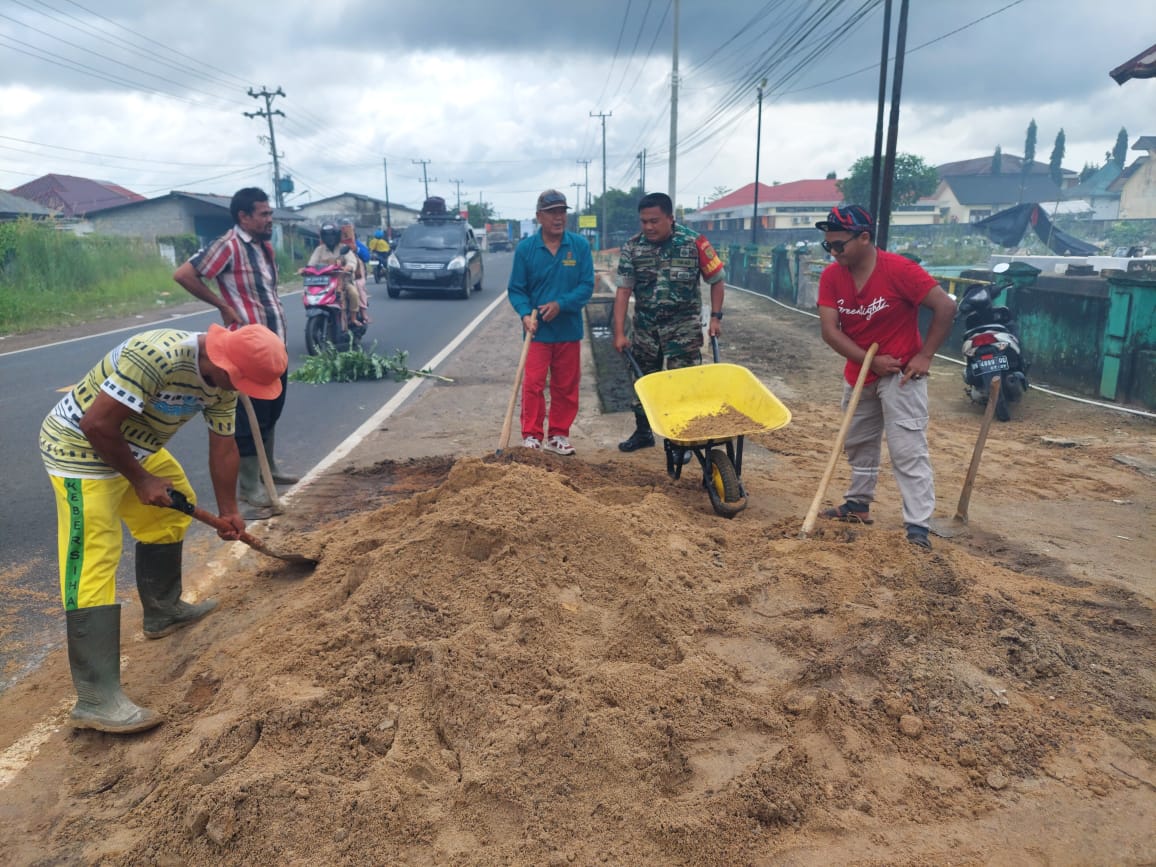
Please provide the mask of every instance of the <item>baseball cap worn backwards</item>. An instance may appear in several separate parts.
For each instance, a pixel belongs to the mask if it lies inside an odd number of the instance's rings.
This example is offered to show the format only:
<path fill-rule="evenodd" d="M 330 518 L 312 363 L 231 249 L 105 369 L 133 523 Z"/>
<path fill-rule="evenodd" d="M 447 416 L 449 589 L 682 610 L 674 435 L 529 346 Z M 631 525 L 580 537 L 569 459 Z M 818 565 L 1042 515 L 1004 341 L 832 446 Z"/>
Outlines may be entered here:
<path fill-rule="evenodd" d="M 851 232 L 874 231 L 873 217 L 866 209 L 859 205 L 851 205 L 833 208 L 829 213 L 825 221 L 815 223 L 816 228 L 824 232 L 847 231 Z"/>
<path fill-rule="evenodd" d="M 560 208 L 569 210 L 566 198 L 562 193 L 554 189 L 549 189 L 540 194 L 537 201 L 537 210 L 540 211 L 552 210 Z"/>
<path fill-rule="evenodd" d="M 282 339 L 265 326 L 257 324 L 246 325 L 234 330 L 228 330 L 217 324 L 211 324 L 206 336 L 206 351 L 212 363 L 226 371 L 236 389 L 253 398 L 268 400 L 278 398 L 282 389 L 280 378 L 288 366 L 287 352 Z"/>

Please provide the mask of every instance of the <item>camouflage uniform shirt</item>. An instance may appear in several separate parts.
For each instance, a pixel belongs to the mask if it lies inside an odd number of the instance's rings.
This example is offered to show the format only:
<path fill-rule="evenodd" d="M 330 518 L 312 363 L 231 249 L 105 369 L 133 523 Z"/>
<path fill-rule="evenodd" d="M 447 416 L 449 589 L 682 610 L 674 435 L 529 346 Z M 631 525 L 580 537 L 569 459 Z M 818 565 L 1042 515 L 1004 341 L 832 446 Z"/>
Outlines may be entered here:
<path fill-rule="evenodd" d="M 699 287 L 700 277 L 712 285 L 726 278 L 724 267 L 707 238 L 676 222 L 671 236 L 662 243 L 651 243 L 640 232 L 622 246 L 617 272 L 617 286 L 632 289 L 635 303 L 634 324 L 636 330 L 668 326 L 687 321 L 699 322 L 703 297 Z"/>

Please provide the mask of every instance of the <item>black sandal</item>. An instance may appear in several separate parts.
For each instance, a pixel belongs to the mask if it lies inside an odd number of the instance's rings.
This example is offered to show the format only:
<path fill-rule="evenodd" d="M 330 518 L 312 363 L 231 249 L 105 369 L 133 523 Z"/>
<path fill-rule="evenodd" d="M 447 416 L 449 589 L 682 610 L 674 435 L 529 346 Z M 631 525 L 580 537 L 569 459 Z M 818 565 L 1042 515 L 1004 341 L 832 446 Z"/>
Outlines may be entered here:
<path fill-rule="evenodd" d="M 868 505 L 847 501 L 841 505 L 824 510 L 820 513 L 821 517 L 828 519 L 854 523 L 861 523 L 866 525 L 873 524 L 873 520 L 870 516 Z"/>

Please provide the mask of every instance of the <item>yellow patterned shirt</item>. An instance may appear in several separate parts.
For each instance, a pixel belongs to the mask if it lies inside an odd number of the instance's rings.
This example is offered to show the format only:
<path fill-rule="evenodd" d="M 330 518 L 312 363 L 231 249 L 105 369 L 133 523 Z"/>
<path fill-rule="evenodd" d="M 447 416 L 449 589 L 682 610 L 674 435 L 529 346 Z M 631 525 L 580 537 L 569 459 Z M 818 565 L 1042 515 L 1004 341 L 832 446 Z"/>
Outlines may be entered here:
<path fill-rule="evenodd" d="M 236 392 L 210 386 L 201 377 L 198 365 L 198 333 L 172 329 L 161 329 L 135 334 L 113 349 L 56 405 L 43 422 L 39 438 L 41 456 L 50 475 L 72 478 L 113 478 L 119 474 L 97 455 L 79 427 L 81 419 L 101 391 L 134 411 L 122 424 L 121 432 L 138 461 L 160 450 L 184 423 L 197 414 L 203 415 L 211 431 L 226 436 L 233 436 Z"/>

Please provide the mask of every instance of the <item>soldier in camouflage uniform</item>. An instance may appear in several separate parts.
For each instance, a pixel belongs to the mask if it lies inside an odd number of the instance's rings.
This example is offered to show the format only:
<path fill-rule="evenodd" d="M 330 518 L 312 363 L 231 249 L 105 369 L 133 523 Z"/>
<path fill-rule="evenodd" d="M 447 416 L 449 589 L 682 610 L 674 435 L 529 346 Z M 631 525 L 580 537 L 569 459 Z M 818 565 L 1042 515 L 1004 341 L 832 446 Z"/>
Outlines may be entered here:
<path fill-rule="evenodd" d="M 617 289 L 613 318 L 615 348 L 620 352 L 629 347 L 644 375 L 662 370 L 664 359 L 669 370 L 701 364 L 703 339 L 701 319 L 702 301 L 700 278 L 710 285 L 711 315 L 708 334 L 713 337 L 721 333 L 725 273 L 723 264 L 706 237 L 674 222 L 672 199 L 664 193 L 651 193 L 638 202 L 642 231 L 623 244 L 617 271 Z M 634 405 L 636 431 L 618 447 L 627 452 L 654 446 L 655 440 L 643 408 L 636 398 Z M 634 295 L 633 338 L 626 336 L 625 324 L 629 298 Z"/>

